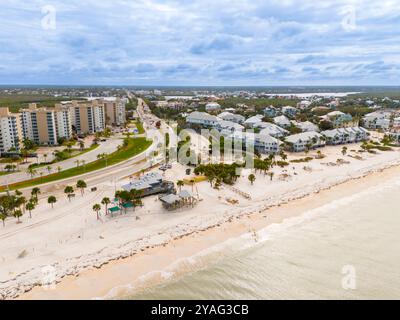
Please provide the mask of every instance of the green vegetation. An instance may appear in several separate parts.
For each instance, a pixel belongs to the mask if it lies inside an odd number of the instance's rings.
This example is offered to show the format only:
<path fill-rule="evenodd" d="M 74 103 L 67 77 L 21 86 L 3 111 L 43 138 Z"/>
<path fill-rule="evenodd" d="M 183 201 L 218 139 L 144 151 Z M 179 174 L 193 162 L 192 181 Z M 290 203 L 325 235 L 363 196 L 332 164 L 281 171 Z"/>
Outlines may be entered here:
<path fill-rule="evenodd" d="M 215 187 L 219 187 L 222 182 L 230 185 L 234 184 L 240 175 L 238 170 L 244 166 L 239 164 L 234 163 L 232 164 L 226 164 L 222 163 L 218 164 L 214 164 L 200 165 L 193 170 L 196 175 L 205 175 L 209 181 L 212 186 L 215 180 Z"/>
<path fill-rule="evenodd" d="M 138 102 L 137 98 L 130 98 L 128 103 L 126 105 L 126 109 L 127 111 L 136 110 L 137 108 Z"/>
<path fill-rule="evenodd" d="M 145 138 L 130 138 L 125 140 L 124 146 L 117 151 L 93 162 L 63 171 L 45 176 L 24 181 L 9 185 L 10 190 L 25 188 L 37 185 L 56 181 L 76 176 L 101 169 L 119 163 L 132 157 L 144 151 L 153 143 Z M 0 186 L 0 192 L 6 191 L 6 186 Z"/>
<path fill-rule="evenodd" d="M 309 162 L 313 160 L 315 158 L 310 157 L 306 157 L 306 158 L 295 159 L 290 161 L 292 163 L 300 163 Z"/>
<path fill-rule="evenodd" d="M 144 134 L 145 132 L 143 125 L 140 121 L 136 121 L 135 124 L 138 130 L 139 135 L 140 134 Z"/>
<path fill-rule="evenodd" d="M 36 103 L 42 107 L 54 107 L 55 104 L 60 102 L 66 100 L 66 97 L 58 97 L 56 98 L 52 96 L 27 94 L 9 95 L 2 94 L 0 97 L 0 107 L 9 107 L 11 112 L 18 112 L 19 109 L 28 107 L 29 103 Z M 68 100 L 83 100 L 80 98 L 68 97 Z"/>

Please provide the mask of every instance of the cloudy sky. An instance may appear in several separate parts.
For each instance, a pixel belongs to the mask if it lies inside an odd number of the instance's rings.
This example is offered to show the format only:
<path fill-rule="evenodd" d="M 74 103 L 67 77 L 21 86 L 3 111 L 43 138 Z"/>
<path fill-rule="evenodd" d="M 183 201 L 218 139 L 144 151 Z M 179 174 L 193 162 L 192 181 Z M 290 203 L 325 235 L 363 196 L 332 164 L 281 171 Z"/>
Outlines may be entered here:
<path fill-rule="evenodd" d="M 400 0 L 183 0 L 92 0 L 46 1 L 0 0 L 0 84 L 159 85 L 366 85 L 400 85 Z"/>

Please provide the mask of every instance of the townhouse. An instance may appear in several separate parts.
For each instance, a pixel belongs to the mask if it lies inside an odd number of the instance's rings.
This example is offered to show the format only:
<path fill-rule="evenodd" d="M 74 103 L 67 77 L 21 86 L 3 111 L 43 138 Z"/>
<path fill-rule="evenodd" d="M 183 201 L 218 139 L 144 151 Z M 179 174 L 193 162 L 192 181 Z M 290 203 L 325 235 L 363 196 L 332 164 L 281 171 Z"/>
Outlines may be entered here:
<path fill-rule="evenodd" d="M 341 144 L 354 143 L 362 141 L 365 141 L 369 139 L 370 133 L 365 129 L 361 127 L 351 127 L 347 128 L 340 128 L 331 130 L 327 130 L 320 133 L 326 138 L 326 143 L 330 145 L 336 145 Z"/>
<path fill-rule="evenodd" d="M 269 135 L 276 138 L 281 138 L 289 134 L 289 131 L 286 130 L 272 123 L 265 122 L 261 122 L 257 124 L 257 128 L 259 128 L 261 129 L 260 134 Z"/>
<path fill-rule="evenodd" d="M 196 111 L 189 114 L 186 118 L 186 122 L 190 125 L 199 125 L 203 127 L 209 128 L 213 127 L 218 124 L 218 123 L 220 119 L 217 117 L 204 112 L 200 112 Z"/>
<path fill-rule="evenodd" d="M 294 118 L 296 115 L 298 111 L 297 109 L 291 106 L 286 106 L 282 108 L 282 114 L 283 114 L 288 117 L 290 118 Z"/>
<path fill-rule="evenodd" d="M 293 125 L 303 131 L 301 132 L 306 132 L 313 131 L 318 132 L 320 131 L 318 126 L 315 124 L 309 121 L 301 122 L 292 121 Z"/>
<path fill-rule="evenodd" d="M 291 151 L 298 152 L 325 146 L 325 140 L 324 136 L 317 132 L 305 132 L 297 134 L 288 136 L 284 139 L 287 146 Z"/>
<path fill-rule="evenodd" d="M 275 124 L 283 128 L 289 128 L 291 126 L 291 122 L 290 121 L 286 116 L 282 115 L 281 116 L 275 117 L 273 120 Z"/>
<path fill-rule="evenodd" d="M 246 118 L 241 115 L 236 114 L 229 112 L 223 112 L 219 114 L 218 117 L 223 120 L 228 121 L 234 122 L 239 124 L 244 123 L 245 119 Z"/>
<path fill-rule="evenodd" d="M 279 140 L 268 135 L 254 133 L 244 132 L 234 132 L 230 137 L 234 142 L 235 145 L 238 140 L 242 145 L 251 145 L 255 147 L 253 148 L 263 154 L 275 154 L 280 152 L 280 146 L 281 142 Z"/>
<path fill-rule="evenodd" d="M 384 111 L 376 111 L 365 115 L 362 119 L 362 124 L 364 128 L 371 129 L 376 129 L 389 130 L 391 123 L 392 112 Z"/>

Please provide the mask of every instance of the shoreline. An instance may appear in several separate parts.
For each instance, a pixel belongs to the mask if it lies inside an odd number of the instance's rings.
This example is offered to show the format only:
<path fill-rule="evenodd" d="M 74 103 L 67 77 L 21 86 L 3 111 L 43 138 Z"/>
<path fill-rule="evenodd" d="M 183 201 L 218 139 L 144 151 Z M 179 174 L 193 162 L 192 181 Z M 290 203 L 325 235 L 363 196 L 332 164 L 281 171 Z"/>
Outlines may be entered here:
<path fill-rule="evenodd" d="M 271 203 L 259 205 L 238 214 L 232 213 L 213 223 L 193 229 L 187 229 L 166 240 L 161 234 L 158 243 L 151 245 L 144 240 L 142 244 L 133 249 L 129 247 L 113 258 L 94 259 L 87 265 L 83 267 L 77 267 L 57 278 L 57 284 L 54 290 L 47 290 L 35 284 L 22 288 L 25 293 L 14 291 L 14 295 L 5 298 L 32 299 L 77 299 L 110 298 L 126 295 L 134 289 L 138 292 L 143 289 L 160 284 L 171 276 L 163 271 L 182 260 L 187 259 L 203 251 L 229 240 L 254 231 L 258 231 L 271 225 L 281 223 L 287 219 L 300 216 L 306 212 L 338 199 L 360 191 L 360 180 L 362 180 L 362 190 L 368 188 L 400 174 L 400 164 L 398 160 L 396 163 L 388 164 L 380 168 L 373 168 L 341 180 L 301 194 L 292 194 L 287 197 Z M 184 271 L 174 270 L 174 275 L 178 276 L 185 273 Z"/>

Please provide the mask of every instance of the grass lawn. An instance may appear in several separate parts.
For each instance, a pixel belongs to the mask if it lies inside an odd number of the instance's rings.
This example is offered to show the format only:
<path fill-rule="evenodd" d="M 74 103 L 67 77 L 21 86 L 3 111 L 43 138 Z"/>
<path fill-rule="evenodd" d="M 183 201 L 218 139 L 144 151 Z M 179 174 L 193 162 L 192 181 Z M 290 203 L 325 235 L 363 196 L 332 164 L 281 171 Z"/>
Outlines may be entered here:
<path fill-rule="evenodd" d="M 144 134 L 145 132 L 144 127 L 143 129 L 143 125 L 140 121 L 136 121 L 135 124 L 138 130 L 139 134 Z"/>
<path fill-rule="evenodd" d="M 107 161 L 107 166 L 110 166 L 119 163 L 145 151 L 153 143 L 145 138 L 129 138 L 128 145 L 115 152 L 108 155 L 107 159 L 100 159 L 82 166 L 68 169 L 67 170 L 41 177 L 35 178 L 9 185 L 9 190 L 21 189 L 37 185 L 73 177 L 75 176 L 105 168 Z M 6 191 L 6 186 L 0 186 L 0 192 Z"/>
<path fill-rule="evenodd" d="M 0 176 L 8 175 L 14 173 L 19 172 L 17 171 L 10 171 L 12 172 L 4 171 L 0 171 Z"/>
<path fill-rule="evenodd" d="M 90 147 L 83 150 L 84 151 L 76 150 L 72 150 L 71 154 L 64 159 L 60 161 L 55 161 L 55 160 L 49 163 L 31 164 L 32 168 L 36 169 L 48 166 L 48 165 L 55 164 L 59 162 L 65 161 L 65 160 L 73 158 L 84 154 L 94 150 L 100 146 L 99 144 L 95 144 Z"/>

